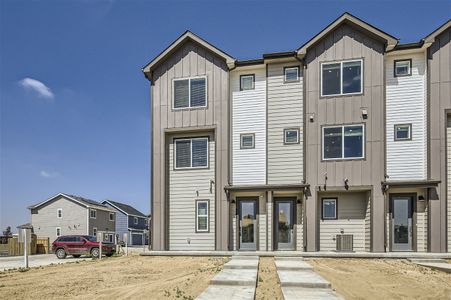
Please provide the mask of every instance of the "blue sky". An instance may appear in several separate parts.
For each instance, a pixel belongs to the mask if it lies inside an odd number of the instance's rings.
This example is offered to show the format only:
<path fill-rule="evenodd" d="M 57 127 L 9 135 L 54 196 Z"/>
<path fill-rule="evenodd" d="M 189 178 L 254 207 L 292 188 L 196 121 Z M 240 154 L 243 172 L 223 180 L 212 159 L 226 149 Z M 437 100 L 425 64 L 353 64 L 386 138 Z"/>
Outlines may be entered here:
<path fill-rule="evenodd" d="M 144 212 L 150 212 L 150 109 L 149 86 L 140 69 L 183 32 L 189 29 L 238 59 L 259 58 L 262 53 L 295 50 L 346 10 L 400 39 L 402 43 L 418 41 L 451 17 L 451 1 L 243 1 L 87 1 L 18 1 L 0 0 L 0 230 L 8 225 L 15 226 L 29 221 L 28 205 L 42 201 L 59 192 L 71 193 L 96 200 L 108 198 L 129 203 Z"/>

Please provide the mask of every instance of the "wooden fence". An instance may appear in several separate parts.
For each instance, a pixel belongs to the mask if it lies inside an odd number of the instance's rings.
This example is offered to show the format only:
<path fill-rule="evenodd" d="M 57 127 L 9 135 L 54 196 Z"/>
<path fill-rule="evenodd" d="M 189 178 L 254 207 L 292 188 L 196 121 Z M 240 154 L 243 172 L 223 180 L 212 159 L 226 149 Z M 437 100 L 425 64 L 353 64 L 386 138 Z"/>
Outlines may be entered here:
<path fill-rule="evenodd" d="M 24 242 L 19 242 L 18 237 L 10 237 L 6 238 L 2 237 L 0 244 L 0 255 L 9 256 L 15 256 L 24 254 Z M 49 253 L 49 238 L 43 238 L 41 237 L 39 238 L 34 234 L 31 235 L 31 240 L 30 244 L 28 248 L 28 255 L 41 254 L 45 254 Z"/>

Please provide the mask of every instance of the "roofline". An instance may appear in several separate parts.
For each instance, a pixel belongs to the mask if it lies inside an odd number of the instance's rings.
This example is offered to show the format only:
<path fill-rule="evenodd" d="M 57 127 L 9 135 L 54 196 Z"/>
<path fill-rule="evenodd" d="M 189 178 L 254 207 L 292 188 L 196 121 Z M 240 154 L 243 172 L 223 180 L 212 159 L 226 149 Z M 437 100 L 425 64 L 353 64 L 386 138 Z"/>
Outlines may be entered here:
<path fill-rule="evenodd" d="M 451 27 L 451 19 L 449 19 L 445 22 L 431 33 L 423 39 L 426 43 L 433 43 L 435 40 L 435 38 L 450 27 Z"/>
<path fill-rule="evenodd" d="M 237 66 L 235 67 L 239 67 L 253 65 L 257 65 L 264 64 L 264 59 L 251 59 L 253 60 L 248 60 L 236 61 L 235 65 Z"/>
<path fill-rule="evenodd" d="M 111 202 L 112 200 L 107 199 L 103 201 L 102 204 L 106 202 L 118 210 L 125 214 L 129 216 L 132 216 L 142 218 L 147 218 L 147 215 L 146 217 L 144 213 L 143 216 L 136 215 L 134 214 L 130 214 L 121 209 L 112 203 Z"/>
<path fill-rule="evenodd" d="M 100 207 L 101 203 L 99 203 L 99 206 L 87 205 L 87 204 L 76 199 L 64 193 L 61 193 L 61 192 L 51 197 L 44 201 L 34 205 L 28 206 L 27 208 L 31 210 L 31 209 L 35 209 L 54 199 L 59 196 L 62 196 L 71 200 L 85 207 L 86 208 L 90 208 L 108 211 L 112 211 L 113 212 L 112 210 L 106 207 Z"/>
<path fill-rule="evenodd" d="M 328 25 L 322 30 L 312 38 L 297 49 L 297 55 L 304 56 L 309 48 L 317 42 L 333 29 L 345 21 L 349 21 L 367 30 L 376 35 L 383 37 L 387 42 L 386 52 L 392 49 L 398 44 L 399 39 L 385 32 L 374 26 L 351 14 L 346 12 L 340 16 Z"/>

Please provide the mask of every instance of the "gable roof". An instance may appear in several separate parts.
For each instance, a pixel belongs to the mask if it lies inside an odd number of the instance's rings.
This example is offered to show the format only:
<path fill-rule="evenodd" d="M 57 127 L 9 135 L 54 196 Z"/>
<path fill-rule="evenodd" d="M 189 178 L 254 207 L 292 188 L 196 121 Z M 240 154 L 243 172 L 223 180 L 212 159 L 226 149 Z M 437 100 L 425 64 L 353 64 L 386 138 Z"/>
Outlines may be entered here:
<path fill-rule="evenodd" d="M 103 204 L 107 203 L 114 207 L 125 214 L 135 216 L 146 218 L 146 215 L 142 213 L 133 207 L 127 204 L 122 203 L 110 200 L 106 200 L 101 203 Z"/>
<path fill-rule="evenodd" d="M 75 202 L 86 208 L 91 208 L 109 211 L 113 212 L 115 211 L 111 209 L 101 203 L 98 202 L 90 199 L 84 198 L 79 196 L 62 193 L 58 193 L 58 194 L 44 201 L 34 205 L 29 206 L 28 209 L 34 209 L 38 208 L 51 201 L 61 196 L 65 198 Z"/>
<path fill-rule="evenodd" d="M 449 19 L 449 20 L 435 30 L 430 34 L 423 39 L 424 42 L 427 43 L 432 43 L 434 42 L 436 37 L 446 30 L 451 27 L 451 19 Z"/>
<path fill-rule="evenodd" d="M 339 17 L 320 32 L 307 42 L 299 48 L 297 50 L 297 54 L 302 57 L 306 55 L 308 49 L 315 44 L 325 36 L 339 26 L 344 23 L 350 23 L 355 25 L 381 38 L 386 41 L 386 52 L 394 48 L 398 42 L 397 38 L 371 25 L 347 12 L 346 12 Z"/>
<path fill-rule="evenodd" d="M 235 59 L 223 51 L 191 32 L 191 31 L 187 30 L 156 57 L 146 65 L 142 69 L 146 76 L 151 73 L 154 68 L 163 60 L 165 59 L 176 50 L 177 50 L 179 46 L 183 44 L 189 40 L 193 41 L 199 44 L 208 50 L 214 53 L 220 57 L 224 58 L 229 68 L 233 68 L 235 64 L 236 59 Z"/>

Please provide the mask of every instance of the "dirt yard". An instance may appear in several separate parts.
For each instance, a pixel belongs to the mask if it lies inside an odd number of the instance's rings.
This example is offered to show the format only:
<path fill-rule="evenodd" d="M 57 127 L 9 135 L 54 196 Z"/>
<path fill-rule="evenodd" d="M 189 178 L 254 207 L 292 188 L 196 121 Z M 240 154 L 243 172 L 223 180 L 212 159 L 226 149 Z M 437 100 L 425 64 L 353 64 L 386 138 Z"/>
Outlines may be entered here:
<path fill-rule="evenodd" d="M 403 260 L 351 259 L 311 259 L 309 261 L 318 273 L 331 282 L 333 288 L 347 299 L 447 299 L 451 299 L 451 274 L 437 271 L 415 265 Z"/>
<path fill-rule="evenodd" d="M 225 258 L 199 257 L 152 257 L 130 256 L 128 257 L 114 257 L 97 261 L 90 260 L 74 263 L 36 268 L 23 272 L 17 270 L 13 271 L 0 272 L 0 294 L 2 299 L 60 299 L 64 298 L 91 299 L 179 299 L 184 300 L 193 299 L 201 293 L 208 285 L 211 278 L 222 269 L 223 264 L 229 260 Z"/>
<path fill-rule="evenodd" d="M 280 300 L 284 299 L 282 293 L 278 276 L 276 270 L 274 259 L 271 257 L 260 257 L 259 265 L 259 269 L 256 293 L 255 299 L 260 300 Z"/>

